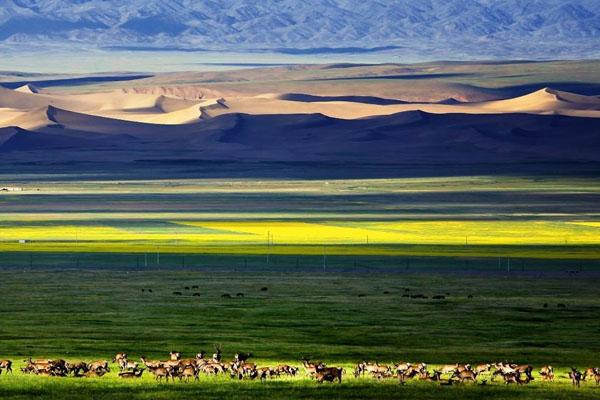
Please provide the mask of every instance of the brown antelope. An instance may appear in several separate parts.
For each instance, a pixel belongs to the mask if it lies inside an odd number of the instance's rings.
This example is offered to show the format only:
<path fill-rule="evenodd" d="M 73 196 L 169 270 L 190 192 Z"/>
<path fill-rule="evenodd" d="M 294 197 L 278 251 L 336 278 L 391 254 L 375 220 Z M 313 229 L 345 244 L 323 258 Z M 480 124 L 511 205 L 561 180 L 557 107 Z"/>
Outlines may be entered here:
<path fill-rule="evenodd" d="M 492 367 L 492 365 L 488 363 L 486 364 L 480 364 L 475 367 L 474 371 L 478 373 L 478 374 L 482 374 L 490 371 Z"/>
<path fill-rule="evenodd" d="M 189 383 L 190 378 L 194 378 L 194 381 L 199 381 L 198 369 L 194 366 L 189 365 L 181 368 L 181 373 L 179 376 L 180 380 L 185 380 L 187 384 L 188 383 Z"/>
<path fill-rule="evenodd" d="M 548 366 L 544 366 L 540 369 L 539 373 L 544 381 L 554 381 L 555 376 L 554 373 L 553 367 L 550 365 L 546 365 Z"/>
<path fill-rule="evenodd" d="M 397 373 L 401 374 L 408 370 L 412 367 L 412 364 L 408 362 L 400 362 L 394 366 L 394 370 L 395 369 Z"/>
<path fill-rule="evenodd" d="M 284 374 L 286 374 L 290 376 L 296 376 L 297 372 L 298 372 L 298 368 L 287 365 L 282 364 L 280 365 L 279 365 L 274 368 L 275 372 L 279 375 Z"/>
<path fill-rule="evenodd" d="M 122 360 L 126 360 L 128 358 L 126 353 L 122 352 L 119 353 L 118 352 L 112 360 L 113 363 L 116 363 L 120 365 L 120 361 Z"/>
<path fill-rule="evenodd" d="M 108 361 L 104 360 L 100 360 L 89 363 L 88 364 L 88 369 L 98 371 L 102 370 L 106 372 L 110 372 L 109 364 Z"/>
<path fill-rule="evenodd" d="M 526 365 L 517 365 L 513 366 L 513 369 L 518 372 L 522 374 L 525 374 L 529 380 L 533 380 L 532 372 L 534 368 L 530 365 L 524 364 Z"/>
<path fill-rule="evenodd" d="M 180 359 L 181 355 L 181 353 L 179 352 L 172 351 L 168 354 L 170 355 L 170 360 L 173 361 L 178 361 Z"/>
<path fill-rule="evenodd" d="M 154 376 L 156 381 L 161 382 L 162 382 L 163 377 L 168 383 L 169 378 L 171 375 L 171 371 L 165 367 L 161 366 L 157 367 L 153 367 L 147 366 L 150 371 Z"/>
<path fill-rule="evenodd" d="M 78 377 L 80 376 L 89 370 L 87 363 L 82 361 L 78 361 L 80 362 L 67 363 L 67 367 L 68 371 L 72 373 L 74 377 Z"/>
<path fill-rule="evenodd" d="M 135 370 L 125 371 L 119 372 L 118 376 L 121 378 L 125 379 L 134 378 L 141 378 L 143 373 L 146 369 L 133 369 Z"/>
<path fill-rule="evenodd" d="M 316 372 L 314 377 L 319 385 L 325 381 L 331 382 L 335 382 L 336 380 L 340 383 L 342 383 L 343 369 L 334 367 L 325 367 L 321 368 Z"/>
<path fill-rule="evenodd" d="M 141 362 L 148 368 L 157 368 L 163 366 L 163 361 L 153 360 L 147 360 L 145 356 L 143 354 L 140 358 Z"/>
<path fill-rule="evenodd" d="M 0 373 L 3 369 L 6 370 L 6 373 L 12 373 L 12 361 L 7 359 L 3 360 L 0 360 Z"/>
<path fill-rule="evenodd" d="M 419 378 L 421 380 L 434 382 L 438 382 L 441 381 L 441 372 L 436 370 L 434 370 L 432 375 L 427 371 L 421 372 Z"/>
<path fill-rule="evenodd" d="M 587 368 L 583 374 L 582 376 L 582 380 L 585 381 L 589 378 L 595 378 L 597 385 L 599 381 L 600 369 L 600 368 L 594 367 L 591 368 Z"/>
<path fill-rule="evenodd" d="M 201 352 L 197 353 L 196 358 L 198 360 L 203 360 L 205 355 L 205 352 L 203 351 L 199 351 Z"/>
<path fill-rule="evenodd" d="M 303 357 L 302 362 L 307 374 L 310 376 L 312 376 L 316 374 L 318 368 L 321 367 L 321 368 L 326 367 L 326 365 L 322 363 L 311 363 L 309 359 L 304 358 Z"/>
<path fill-rule="evenodd" d="M 476 382 L 477 374 L 478 373 L 471 370 L 464 369 L 464 370 L 454 372 L 453 377 L 457 378 L 459 382 L 463 383 L 467 381 L 469 381 Z"/>
<path fill-rule="evenodd" d="M 457 364 L 452 364 L 442 365 L 439 370 L 441 374 L 453 373 L 458 370 L 459 366 L 458 362 Z"/>
<path fill-rule="evenodd" d="M 330 375 L 334 377 L 334 380 L 337 379 L 339 383 L 342 383 L 343 369 L 343 368 L 319 366 L 317 368 L 317 373 L 323 373 L 327 375 Z"/>
<path fill-rule="evenodd" d="M 268 378 L 275 376 L 276 374 L 273 368 L 267 367 L 262 367 L 260 368 L 256 368 L 257 376 L 263 382 Z"/>

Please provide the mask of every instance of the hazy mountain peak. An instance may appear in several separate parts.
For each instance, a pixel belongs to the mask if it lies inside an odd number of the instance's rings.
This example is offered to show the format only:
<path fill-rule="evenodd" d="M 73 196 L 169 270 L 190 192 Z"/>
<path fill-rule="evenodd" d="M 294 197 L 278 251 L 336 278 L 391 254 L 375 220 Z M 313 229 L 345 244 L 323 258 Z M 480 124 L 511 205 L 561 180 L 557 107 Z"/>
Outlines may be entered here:
<path fill-rule="evenodd" d="M 593 56 L 597 51 L 600 34 L 600 11 L 596 0 L 532 0 L 524 2 L 520 0 L 430 0 L 417 2 L 410 0 L 376 1 L 348 0 L 261 0 L 224 0 L 220 1 L 202 0 L 131 0 L 127 2 L 116 0 L 1 0 L 0 5 L 0 41 L 9 42 L 74 43 L 97 46 L 199 47 L 217 49 L 356 47 L 398 46 L 411 51 L 426 51 L 451 55 L 457 49 L 472 56 L 522 57 Z"/>

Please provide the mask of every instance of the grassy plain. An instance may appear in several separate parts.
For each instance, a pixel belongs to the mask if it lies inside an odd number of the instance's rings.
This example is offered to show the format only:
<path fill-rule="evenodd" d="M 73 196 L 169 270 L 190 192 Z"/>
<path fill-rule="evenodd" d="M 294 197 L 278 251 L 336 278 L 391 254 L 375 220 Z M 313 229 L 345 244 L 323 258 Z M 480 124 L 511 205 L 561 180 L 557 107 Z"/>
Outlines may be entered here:
<path fill-rule="evenodd" d="M 20 362 L 28 356 L 91 360 L 110 357 L 118 351 L 127 351 L 133 358 L 143 354 L 153 358 L 163 358 L 173 348 L 189 356 L 203 349 L 210 351 L 214 343 L 222 343 L 227 359 L 236 351 L 253 351 L 259 365 L 272 365 L 283 362 L 299 365 L 299 357 L 306 356 L 350 369 L 358 360 L 367 359 L 388 363 L 407 360 L 428 362 L 432 367 L 441 363 L 510 360 L 532 363 L 537 368 L 549 362 L 558 369 L 558 382 L 546 385 L 538 380 L 528 387 L 512 388 L 496 383 L 489 387 L 468 385 L 450 388 L 415 381 L 402 388 L 393 380 L 382 383 L 366 378 L 357 380 L 349 377 L 341 387 L 319 386 L 305 376 L 260 384 L 202 377 L 200 384 L 157 384 L 148 377 L 139 382 L 123 382 L 113 373 L 98 380 L 58 379 L 4 375 L 0 376 L 0 394 L 25 398 L 33 394 L 57 398 L 186 398 L 193 397 L 282 398 L 477 398 L 594 398 L 599 390 L 592 384 L 573 390 L 565 377 L 568 366 L 586 367 L 597 364 L 600 349 L 597 343 L 599 310 L 597 274 L 532 276 L 517 273 L 488 275 L 468 274 L 324 274 L 299 270 L 292 272 L 219 272 L 196 270 L 35 269 L 27 271 L 6 269 L 0 273 L 2 294 L 0 340 L 1 355 Z M 245 298 L 222 299 L 221 294 L 243 292 Z M 412 299 L 401 296 L 406 293 L 427 295 L 430 299 Z M 447 295 L 445 300 L 431 300 L 435 294 Z M 557 308 L 557 302 L 565 303 L 566 309 Z"/>
<path fill-rule="evenodd" d="M 565 377 L 568 366 L 584 368 L 596 364 L 600 354 L 597 322 L 600 317 L 598 258 L 600 248 L 599 183 L 594 177 L 471 177 L 359 180 L 224 180 L 220 179 L 104 180 L 97 176 L 2 176 L 2 186 L 17 187 L 22 191 L 0 192 L 0 316 L 0 358 L 10 357 L 19 365 L 25 357 L 62 357 L 70 360 L 108 358 L 118 351 L 126 351 L 133 357 L 163 358 L 173 348 L 189 356 L 220 342 L 227 357 L 240 350 L 253 351 L 259 364 L 293 363 L 304 355 L 349 369 L 362 358 L 388 363 L 403 360 L 425 361 L 432 366 L 444 363 L 508 360 L 531 363 L 537 368 L 549 362 L 558 369 L 559 381 L 549 385 L 537 380 L 526 388 L 500 385 L 446 387 L 415 381 L 401 387 L 397 382 L 349 378 L 342 386 L 318 385 L 305 377 L 261 383 L 202 377 L 200 384 L 156 384 L 149 376 L 134 382 L 122 382 L 114 372 L 101 379 L 83 380 L 0 375 L 0 396 L 4 398 L 279 398 L 328 398 L 572 399 L 597 397 L 598 389 L 589 384 L 574 390 Z M 244 298 L 223 299 L 221 294 L 244 292 Z M 425 294 L 429 299 L 407 299 L 404 294 Z M 432 295 L 445 295 L 446 300 L 431 300 Z"/>

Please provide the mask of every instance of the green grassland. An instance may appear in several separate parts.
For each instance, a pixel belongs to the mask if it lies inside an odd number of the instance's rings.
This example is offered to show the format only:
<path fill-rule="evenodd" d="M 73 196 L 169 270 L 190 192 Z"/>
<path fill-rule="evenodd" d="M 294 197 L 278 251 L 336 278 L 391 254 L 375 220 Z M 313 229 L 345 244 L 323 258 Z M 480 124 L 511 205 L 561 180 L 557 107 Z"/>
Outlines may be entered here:
<path fill-rule="evenodd" d="M 157 384 L 148 376 L 136 382 L 121 381 L 114 371 L 100 379 L 30 377 L 20 373 L 0 375 L 0 398 L 287 398 L 442 398 L 471 399 L 488 398 L 559 399 L 596 398 L 599 389 L 588 382 L 576 390 L 566 378 L 567 368 L 597 366 L 599 358 L 600 280 L 599 181 L 592 177 L 476 177 L 335 180 L 197 179 L 132 180 L 98 176 L 1 175 L 0 187 L 20 187 L 20 191 L 0 192 L 0 358 L 12 358 L 18 367 L 26 357 L 60 357 L 68 360 L 110 358 L 120 350 L 136 357 L 165 358 L 171 349 L 191 356 L 220 342 L 228 359 L 237 351 L 253 351 L 258 365 L 297 364 L 303 355 L 351 370 L 354 363 L 364 359 L 382 362 L 425 361 L 432 367 L 444 363 L 512 360 L 540 366 L 551 363 L 558 371 L 557 383 L 534 382 L 526 387 L 507 387 L 499 383 L 450 387 L 415 381 L 401 387 L 398 382 L 348 377 L 342 385 L 319 385 L 305 376 L 262 383 L 203 377 L 200 383 Z M 424 294 L 428 299 L 408 299 L 405 294 Z M 432 300 L 433 295 L 445 295 L 445 300 Z"/>
<path fill-rule="evenodd" d="M 517 274 L 355 274 L 296 272 L 215 272 L 208 270 L 123 270 L 107 269 L 85 270 L 35 269 L 27 271 L 7 269 L 0 273 L 2 293 L 0 339 L 1 357 L 10 357 L 19 363 L 28 356 L 91 360 L 110 357 L 118 351 L 126 351 L 133 357 L 164 358 L 172 348 L 191 356 L 201 350 L 211 351 L 214 343 L 222 343 L 226 359 L 238 351 L 253 351 L 258 365 L 273 365 L 282 362 L 298 365 L 303 355 L 351 370 L 356 361 L 366 359 L 389 363 L 403 360 L 428 362 L 431 366 L 444 363 L 507 360 L 530 363 L 537 367 L 550 363 L 558 369 L 559 380 L 553 384 L 536 381 L 527 387 L 515 388 L 488 382 L 488 386 L 465 385 L 448 388 L 431 383 L 413 382 L 401 387 L 395 380 L 378 382 L 370 378 L 349 378 L 339 387 L 328 385 L 321 387 L 306 377 L 259 382 L 233 382 L 228 378 L 201 377 L 201 383 L 157 384 L 148 376 L 140 382 L 123 382 L 113 373 L 98 379 L 26 377 L 19 373 L 0 376 L 0 394 L 25 398 L 32 395 L 59 398 L 186 398 L 190 396 L 256 398 L 457 398 L 595 398 L 599 389 L 589 382 L 579 389 L 572 389 L 565 373 L 569 366 L 586 367 L 597 364 L 600 348 L 597 343 L 600 308 L 597 274 L 585 273 L 576 276 L 545 274 L 537 276 Z M 221 294 L 243 292 L 244 298 L 222 299 Z M 402 298 L 405 293 L 428 295 L 429 299 Z M 431 300 L 435 294 L 446 294 L 446 300 Z M 568 308 L 556 308 L 559 301 Z"/>

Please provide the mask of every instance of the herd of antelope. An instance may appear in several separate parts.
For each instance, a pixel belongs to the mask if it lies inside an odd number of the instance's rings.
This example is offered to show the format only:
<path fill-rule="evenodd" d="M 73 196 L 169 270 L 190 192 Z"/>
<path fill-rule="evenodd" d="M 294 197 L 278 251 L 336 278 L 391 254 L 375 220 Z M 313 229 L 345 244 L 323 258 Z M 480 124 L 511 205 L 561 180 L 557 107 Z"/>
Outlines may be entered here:
<path fill-rule="evenodd" d="M 228 375 L 233 379 L 265 380 L 282 376 L 296 376 L 300 373 L 298 367 L 282 364 L 272 367 L 259 367 L 254 363 L 247 361 L 252 357 L 252 353 L 236 353 L 231 361 L 223 361 L 221 346 L 216 345 L 213 357 L 206 357 L 205 352 L 200 352 L 193 358 L 182 358 L 180 352 L 171 351 L 167 360 L 150 360 L 142 355 L 138 361 L 129 359 L 126 353 L 117 353 L 111 362 L 118 366 L 118 376 L 123 379 L 141 378 L 146 369 L 158 382 L 199 380 L 200 374 L 211 375 Z M 472 366 L 468 364 L 449 364 L 429 371 L 427 364 L 403 362 L 390 365 L 364 361 L 357 364 L 354 370 L 354 378 L 369 376 L 377 380 L 396 379 L 402 384 L 411 379 L 434 382 L 444 385 L 469 382 L 480 385 L 486 385 L 488 381 L 493 382 L 498 378 L 506 384 L 525 385 L 534 380 L 533 373 L 534 369 L 531 365 L 502 362 Z M 69 362 L 62 359 L 35 359 L 28 358 L 21 369 L 22 373 L 44 376 L 101 377 L 110 372 L 110 363 L 105 360 L 90 362 Z M 318 383 L 329 382 L 342 383 L 342 378 L 345 373 L 344 368 L 330 366 L 303 358 L 302 363 L 306 374 Z M 600 386 L 600 368 L 594 367 L 582 372 L 573 367 L 567 376 L 575 387 L 579 387 L 583 381 L 591 381 Z M 554 368 L 548 364 L 539 370 L 540 380 L 551 382 L 555 380 Z M 0 360 L 0 373 L 12 373 L 12 362 L 8 360 Z"/>

